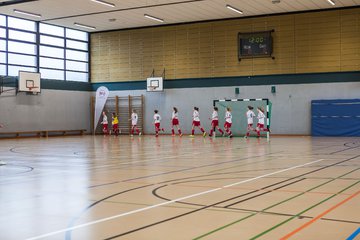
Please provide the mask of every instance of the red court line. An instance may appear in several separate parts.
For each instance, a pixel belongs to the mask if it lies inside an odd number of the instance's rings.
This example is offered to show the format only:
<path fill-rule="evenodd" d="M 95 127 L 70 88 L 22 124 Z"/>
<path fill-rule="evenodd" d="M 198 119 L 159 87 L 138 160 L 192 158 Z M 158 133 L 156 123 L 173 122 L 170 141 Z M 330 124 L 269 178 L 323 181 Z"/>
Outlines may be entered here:
<path fill-rule="evenodd" d="M 325 211 L 316 217 L 309 221 L 304 224 L 298 228 L 284 236 L 285 237 L 280 238 L 280 240 L 284 240 L 289 239 L 289 238 L 297 233 L 307 227 L 321 218 L 325 215 L 332 211 L 343 204 L 347 202 L 353 198 L 360 194 L 360 191 L 358 191 L 342 201 L 330 208 Z"/>

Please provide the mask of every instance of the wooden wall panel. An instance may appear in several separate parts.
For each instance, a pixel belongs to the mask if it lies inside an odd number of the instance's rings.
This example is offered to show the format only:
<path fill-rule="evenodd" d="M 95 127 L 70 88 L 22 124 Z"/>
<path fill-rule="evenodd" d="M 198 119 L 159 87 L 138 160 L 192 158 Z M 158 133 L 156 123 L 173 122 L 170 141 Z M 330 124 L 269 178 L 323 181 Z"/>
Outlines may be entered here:
<path fill-rule="evenodd" d="M 166 79 L 201 78 L 232 76 L 246 76 L 276 74 L 286 74 L 320 72 L 355 71 L 360 71 L 360 8 L 352 9 L 261 17 L 179 25 L 91 34 L 91 70 L 92 82 L 108 82 L 145 80 L 155 70 L 155 75 L 161 75 L 165 67 Z M 272 29 L 276 30 L 273 34 L 274 44 L 273 54 L 275 59 L 268 58 L 246 59 L 238 60 L 238 48 L 237 37 L 239 32 L 263 31 Z"/>

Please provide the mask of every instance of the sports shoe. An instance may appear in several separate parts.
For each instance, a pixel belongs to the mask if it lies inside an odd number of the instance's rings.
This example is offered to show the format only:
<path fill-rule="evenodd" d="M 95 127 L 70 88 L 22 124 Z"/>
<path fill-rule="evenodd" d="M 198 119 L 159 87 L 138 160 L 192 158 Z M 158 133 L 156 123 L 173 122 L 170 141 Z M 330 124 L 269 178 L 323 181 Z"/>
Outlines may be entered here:
<path fill-rule="evenodd" d="M 8 164 L 4 161 L 0 161 L 0 167 L 1 165 L 5 165 Z"/>
<path fill-rule="evenodd" d="M 207 134 L 205 131 L 203 134 L 203 136 L 204 138 Z"/>
<path fill-rule="evenodd" d="M 225 133 L 224 134 L 223 132 L 222 137 L 225 137 Z"/>
<path fill-rule="evenodd" d="M 247 139 L 249 137 L 245 135 L 244 138 Z"/>
<path fill-rule="evenodd" d="M 194 135 L 189 135 L 189 137 L 194 138 Z"/>
<path fill-rule="evenodd" d="M 139 136 L 143 135 L 142 134 L 142 132 L 139 132 Z"/>
<path fill-rule="evenodd" d="M 174 134 L 170 135 L 173 137 L 176 135 Z"/>
<path fill-rule="evenodd" d="M 181 137 L 184 135 L 181 133 L 178 135 Z"/>
<path fill-rule="evenodd" d="M 155 137 L 158 137 L 160 135 L 156 134 Z"/>
<path fill-rule="evenodd" d="M 133 134 L 131 134 L 130 137 L 133 137 Z"/>
<path fill-rule="evenodd" d="M 229 134 L 229 138 L 233 138 L 233 137 L 232 133 L 230 136 Z"/>

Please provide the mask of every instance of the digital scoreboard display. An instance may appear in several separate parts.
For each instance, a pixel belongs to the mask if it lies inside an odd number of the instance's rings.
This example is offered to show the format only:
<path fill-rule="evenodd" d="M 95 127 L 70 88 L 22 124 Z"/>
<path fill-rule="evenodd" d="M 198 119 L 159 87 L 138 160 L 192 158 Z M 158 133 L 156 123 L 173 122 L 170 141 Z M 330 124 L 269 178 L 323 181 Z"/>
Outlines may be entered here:
<path fill-rule="evenodd" d="M 238 35 L 239 47 L 239 61 L 243 58 L 269 57 L 272 55 L 273 43 L 271 34 L 274 30 L 270 31 L 257 32 L 245 33 L 239 33 Z"/>

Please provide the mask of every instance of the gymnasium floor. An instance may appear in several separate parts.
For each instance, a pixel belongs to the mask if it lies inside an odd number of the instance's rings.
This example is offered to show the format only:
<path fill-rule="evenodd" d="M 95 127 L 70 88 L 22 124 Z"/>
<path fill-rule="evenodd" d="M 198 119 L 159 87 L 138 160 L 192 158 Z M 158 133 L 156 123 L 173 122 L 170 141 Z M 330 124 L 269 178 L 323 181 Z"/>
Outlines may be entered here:
<path fill-rule="evenodd" d="M 83 136 L 75 137 L 35 138 L 0 141 L 0 158 L 9 164 L 0 167 L 0 240 L 37 239 L 64 239 L 68 240 L 117 239 L 151 240 L 206 239 L 226 240 L 231 239 L 298 239 L 305 240 L 360 239 L 360 138 L 272 137 L 269 142 L 265 139 L 221 138 L 211 139 L 163 136 L 156 138 L 152 136 L 134 137 L 122 136 L 117 138 L 113 136 Z"/>

